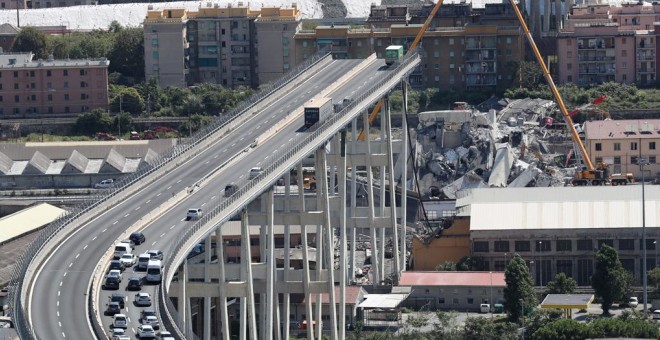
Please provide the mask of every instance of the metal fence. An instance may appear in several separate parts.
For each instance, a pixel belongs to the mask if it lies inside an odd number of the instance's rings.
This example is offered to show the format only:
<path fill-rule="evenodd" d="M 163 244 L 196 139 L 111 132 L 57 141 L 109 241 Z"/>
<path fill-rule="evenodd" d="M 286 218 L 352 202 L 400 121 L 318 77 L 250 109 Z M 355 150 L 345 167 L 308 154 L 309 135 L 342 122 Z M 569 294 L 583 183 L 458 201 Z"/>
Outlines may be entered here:
<path fill-rule="evenodd" d="M 324 121 L 320 122 L 309 128 L 308 133 L 300 135 L 289 142 L 287 146 L 279 149 L 269 158 L 271 162 L 258 176 L 252 179 L 247 179 L 235 184 L 240 188 L 232 195 L 209 210 L 183 234 L 172 248 L 164 266 L 164 285 L 169 277 L 173 276 L 178 267 L 176 255 L 187 249 L 181 249 L 193 238 L 199 239 L 199 234 L 203 227 L 210 223 L 213 219 L 221 213 L 227 218 L 237 213 L 240 207 L 233 204 L 239 202 L 243 202 L 250 199 L 249 194 L 255 194 L 250 192 L 257 185 L 266 188 L 278 179 L 271 174 L 284 172 L 288 170 L 279 168 L 287 163 L 291 163 L 291 159 L 299 160 L 309 155 L 328 138 L 328 130 L 332 129 L 337 122 L 343 119 L 359 105 L 363 106 L 371 104 L 363 102 L 375 93 L 386 87 L 388 82 L 393 82 L 392 74 L 396 74 L 418 60 L 418 54 L 414 53 L 399 64 L 395 64 L 392 72 L 385 73 L 370 81 L 371 86 L 356 95 L 354 100 L 339 112 Z M 165 289 L 161 286 L 158 290 L 157 295 L 160 300 L 159 304 L 161 319 L 166 328 L 177 333 L 180 337 L 185 338 L 185 332 L 182 328 L 183 321 L 170 299 L 166 297 Z M 188 336 L 187 339 L 198 339 L 194 334 Z M 261 181 L 268 178 L 268 182 L 264 185 Z M 322 140 L 318 137 L 327 136 Z M 371 100 L 375 102 L 378 98 Z"/>
<path fill-rule="evenodd" d="M 298 66 L 286 75 L 258 91 L 245 101 L 226 114 L 217 118 L 210 124 L 197 131 L 186 143 L 177 145 L 162 154 L 150 165 L 144 164 L 135 172 L 122 178 L 115 182 L 115 186 L 102 191 L 74 207 L 67 213 L 62 215 L 40 231 L 37 237 L 23 252 L 19 257 L 15 265 L 10 285 L 10 307 L 9 314 L 14 320 L 16 329 L 21 339 L 35 339 L 35 333 L 22 302 L 22 296 L 28 293 L 23 290 L 26 283 L 25 279 L 33 259 L 45 246 L 51 240 L 73 222 L 134 184 L 144 180 L 149 175 L 206 140 L 221 129 L 265 98 L 269 96 L 312 67 L 328 55 L 327 51 L 323 51 Z M 97 336 L 104 334 L 103 328 L 92 319 Z M 190 153 L 186 157 L 192 157 L 197 153 Z"/>

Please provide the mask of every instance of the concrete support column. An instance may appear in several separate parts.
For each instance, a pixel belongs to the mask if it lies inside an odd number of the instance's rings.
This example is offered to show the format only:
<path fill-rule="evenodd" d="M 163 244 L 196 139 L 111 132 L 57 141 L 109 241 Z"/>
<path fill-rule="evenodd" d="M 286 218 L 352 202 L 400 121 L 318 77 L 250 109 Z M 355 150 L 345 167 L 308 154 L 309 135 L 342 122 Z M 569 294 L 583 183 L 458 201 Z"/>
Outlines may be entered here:
<path fill-rule="evenodd" d="M 320 189 L 323 201 L 323 219 L 324 217 L 323 225 L 325 241 L 325 247 L 326 269 L 328 270 L 327 285 L 329 297 L 330 308 L 329 309 L 330 315 L 331 339 L 338 339 L 337 330 L 336 297 L 334 287 L 334 270 L 335 266 L 334 253 L 334 233 L 331 225 L 330 218 L 329 187 L 328 177 L 325 170 L 324 169 L 321 182 L 322 184 Z M 327 168 L 327 155 L 324 148 L 321 148 L 319 153 L 321 157 L 320 160 L 320 164 L 323 169 Z M 320 306 L 322 305 L 321 300 L 318 300 Z M 323 327 L 317 327 L 320 329 Z"/>
<path fill-rule="evenodd" d="M 178 304 L 177 309 L 181 317 L 181 330 L 186 336 L 189 322 L 187 311 L 187 298 L 186 293 L 187 271 L 187 259 L 184 259 L 182 267 L 179 271 L 180 288 L 180 292 L 178 300 L 177 299 Z"/>
<path fill-rule="evenodd" d="M 284 225 L 284 263 L 283 276 L 284 282 L 288 282 L 290 279 L 289 275 L 290 273 L 290 245 L 291 241 L 290 234 L 290 225 Z M 290 339 L 289 329 L 290 303 L 290 293 L 283 293 L 283 306 L 282 319 L 288 321 L 283 323 L 283 339 Z M 291 176 L 290 171 L 284 175 L 285 183 L 285 194 L 284 209 L 285 213 L 290 213 L 291 209 L 291 199 L 292 201 L 290 182 L 291 184 Z M 302 186 L 302 181 L 297 185 Z"/>
<path fill-rule="evenodd" d="M 393 154 L 391 120 L 391 108 L 388 100 L 387 103 L 384 119 L 386 123 L 387 155 L 388 155 L 388 167 L 387 171 L 389 175 L 390 193 L 390 220 L 392 224 L 392 245 L 393 263 L 394 281 L 398 283 L 398 279 L 400 272 L 400 268 L 398 252 L 399 248 L 397 217 L 396 194 L 396 184 L 394 176 L 394 165 Z M 405 195 L 402 195 L 403 199 L 405 200 Z M 384 196 L 380 198 L 384 200 Z"/>
<path fill-rule="evenodd" d="M 256 313 L 254 297 L 254 282 L 251 261 L 251 257 L 250 234 L 249 229 L 247 209 L 245 207 L 242 211 L 241 220 L 241 248 L 242 252 L 241 257 L 241 279 L 245 282 L 247 287 L 246 292 L 247 298 L 240 299 L 248 301 L 241 301 L 241 332 L 247 332 L 249 339 L 256 340 L 257 336 Z M 244 339 L 246 335 L 242 335 L 241 338 Z M 242 307 L 247 303 L 247 308 Z M 246 325 L 244 320 L 248 323 Z"/>
<path fill-rule="evenodd" d="M 274 256 L 274 238 L 273 234 L 274 226 L 274 193 L 272 189 L 265 194 L 266 198 L 266 213 L 268 226 L 267 229 L 262 227 L 262 233 L 267 230 L 266 237 L 266 247 L 265 260 L 267 267 L 265 300 L 261 300 L 260 304 L 265 306 L 265 313 L 264 317 L 265 321 L 265 326 L 262 330 L 263 335 L 260 339 L 268 340 L 272 340 L 274 331 L 276 331 L 276 327 L 279 328 L 279 325 L 274 325 L 273 311 L 274 312 L 276 308 L 274 303 L 275 287 L 275 272 L 276 266 Z"/>
<path fill-rule="evenodd" d="M 354 227 L 350 227 L 350 244 L 351 242 L 349 269 L 350 274 L 349 279 L 353 279 L 355 277 L 356 269 L 356 239 L 357 229 Z M 351 198 L 350 200 L 351 204 L 350 215 L 353 219 L 355 215 L 357 204 L 357 166 L 352 163 L 351 172 Z M 357 117 L 351 122 L 351 154 L 354 155 L 357 153 L 357 140 L 358 136 L 357 127 Z"/>
<path fill-rule="evenodd" d="M 379 257 L 378 251 L 376 230 L 374 226 L 374 214 L 373 175 L 370 157 L 366 157 L 367 183 L 367 187 L 369 191 L 367 194 L 368 204 L 368 215 L 370 228 L 371 244 L 371 263 L 373 283 L 374 286 L 378 285 L 381 280 Z M 363 113 L 363 128 L 366 132 L 365 136 L 366 148 L 366 156 L 371 155 L 371 149 L 369 129 L 369 112 L 365 110 Z"/>
<path fill-rule="evenodd" d="M 325 148 L 318 148 L 315 153 L 315 171 L 317 187 L 316 195 L 317 201 L 317 210 L 322 208 L 324 204 L 322 185 L 327 181 L 322 178 L 327 178 L 327 171 L 321 161 L 325 154 Z M 322 222 L 317 224 L 316 243 L 316 281 L 322 281 L 321 273 L 324 268 L 324 256 L 326 256 L 324 249 L 324 232 L 323 234 L 324 227 Z M 316 338 L 321 340 L 322 334 L 322 327 L 319 326 L 322 324 L 322 294 L 318 292 L 316 299 L 315 311 L 316 331 Z M 313 324 L 308 322 L 308 327 L 312 327 Z"/>
<path fill-rule="evenodd" d="M 346 172 L 346 132 L 344 129 L 337 137 L 339 140 L 339 149 L 334 151 L 339 154 L 338 163 L 339 198 L 340 202 L 339 207 L 339 228 L 341 237 L 340 244 L 340 289 L 339 293 L 340 297 L 338 331 L 338 339 L 342 340 L 346 338 L 346 285 L 349 277 L 347 275 L 347 237 L 346 214 L 346 183 L 347 179 Z M 354 249 L 354 242 L 350 248 Z M 356 200 L 353 197 L 352 201 Z M 353 270 L 352 265 L 350 270 Z"/>
<path fill-rule="evenodd" d="M 303 251 L 302 258 L 303 256 L 303 292 L 306 297 L 310 297 L 310 273 L 309 264 L 308 241 L 306 225 L 301 224 L 301 239 Z M 303 176 L 303 172 L 302 163 L 300 163 L 297 168 L 298 188 L 298 195 L 300 202 L 300 212 L 301 218 L 305 211 L 304 189 L 302 184 Z M 308 325 L 307 330 L 307 340 L 313 340 L 313 327 L 311 327 L 313 317 L 311 298 L 306 298 L 305 301 L 306 320 Z"/>
<path fill-rule="evenodd" d="M 551 5 L 551 1 L 549 0 L 543 0 L 543 28 L 543 32 L 548 32 L 550 28 L 551 14 L 552 7 Z"/>
<path fill-rule="evenodd" d="M 385 259 L 386 229 L 384 228 L 380 228 L 376 230 L 379 235 L 379 251 L 378 249 L 380 267 L 379 271 L 381 274 L 381 280 L 387 277 L 385 266 Z M 380 193 L 379 197 L 380 201 L 380 208 L 379 217 L 385 217 L 386 205 L 386 168 L 383 164 L 380 168 Z M 386 135 L 385 131 L 386 127 L 385 123 L 386 119 L 384 112 L 380 116 L 380 138 L 379 147 L 380 153 L 382 153 L 386 142 L 385 139 Z M 384 107 L 380 110 L 385 109 L 389 110 L 389 98 L 386 97 L 383 99 Z"/>
<path fill-rule="evenodd" d="M 203 316 L 203 340 L 211 340 L 211 297 L 204 297 L 203 302 L 204 307 Z M 211 282 L 210 273 L 210 265 L 212 252 L 211 245 L 211 234 L 209 234 L 206 239 L 205 249 L 206 248 L 205 254 L 204 273 L 204 282 L 209 283 Z"/>
<path fill-rule="evenodd" d="M 220 331 L 223 340 L 229 340 L 230 338 L 227 300 L 227 296 L 225 293 L 224 284 L 226 283 L 224 245 L 222 234 L 222 227 L 218 226 L 216 229 L 216 250 L 219 273 L 219 282 L 218 289 L 219 295 L 216 315 L 219 315 Z"/>
<path fill-rule="evenodd" d="M 399 256 L 400 270 L 402 271 L 406 270 L 407 261 L 406 263 L 407 242 L 406 238 L 407 230 L 406 226 L 407 212 L 407 178 L 408 142 L 408 132 L 407 119 L 408 111 L 407 106 L 408 92 L 408 88 L 406 80 L 401 81 L 403 100 L 402 132 L 401 136 L 402 140 L 402 148 L 400 156 L 403 161 L 399 163 L 402 165 L 401 180 L 401 215 L 401 230 L 399 244 L 400 251 Z"/>

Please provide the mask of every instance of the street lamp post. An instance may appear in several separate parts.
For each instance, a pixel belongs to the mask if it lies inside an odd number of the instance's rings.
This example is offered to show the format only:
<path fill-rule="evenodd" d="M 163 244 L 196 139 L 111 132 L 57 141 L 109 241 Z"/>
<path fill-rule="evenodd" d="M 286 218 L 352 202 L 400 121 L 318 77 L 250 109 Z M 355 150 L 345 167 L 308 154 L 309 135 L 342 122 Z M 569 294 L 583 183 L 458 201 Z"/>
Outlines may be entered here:
<path fill-rule="evenodd" d="M 491 319 L 493 319 L 494 302 L 493 299 L 493 287 L 492 274 L 493 274 L 491 270 L 490 273 L 490 303 Z"/>
<path fill-rule="evenodd" d="M 653 242 L 655 251 L 654 266 L 654 268 L 657 268 L 658 266 L 658 249 L 657 240 L 654 240 Z"/>
<path fill-rule="evenodd" d="M 643 158 L 638 159 L 638 163 L 640 167 L 642 175 L 642 232 L 643 256 L 643 289 L 644 311 L 645 315 L 648 315 L 648 305 L 647 307 L 648 299 L 647 270 L 647 252 L 646 237 L 645 214 L 645 183 L 644 165 L 647 164 L 647 160 Z"/>
<path fill-rule="evenodd" d="M 539 286 L 543 286 L 543 263 L 541 259 L 542 245 L 542 241 L 538 241 L 539 249 L 539 262 L 540 282 Z"/>

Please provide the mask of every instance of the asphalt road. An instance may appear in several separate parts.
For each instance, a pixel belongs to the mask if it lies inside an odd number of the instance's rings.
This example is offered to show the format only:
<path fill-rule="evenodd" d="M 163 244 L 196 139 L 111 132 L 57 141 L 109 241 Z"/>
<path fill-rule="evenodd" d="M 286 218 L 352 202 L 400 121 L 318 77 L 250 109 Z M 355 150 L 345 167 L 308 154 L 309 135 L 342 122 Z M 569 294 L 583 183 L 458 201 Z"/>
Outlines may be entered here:
<path fill-rule="evenodd" d="M 200 188 L 143 230 L 147 239 L 144 245 L 138 246 L 133 253 L 138 254 L 148 249 L 161 249 L 167 257 L 169 248 L 177 239 L 184 228 L 192 222 L 185 221 L 185 212 L 190 207 L 214 207 L 222 198 L 225 184 L 245 180 L 250 168 L 256 166 L 265 166 L 275 150 L 284 147 L 297 132 L 302 125 L 302 117 L 275 136 L 248 152 L 243 152 L 254 139 L 291 111 L 342 76 L 361 61 L 355 60 L 337 60 L 307 82 L 288 93 L 258 115 L 207 150 L 147 187 L 138 195 L 131 197 L 89 223 L 61 244 L 41 269 L 33 287 L 30 309 L 30 317 L 38 339 L 92 339 L 87 318 L 87 291 L 92 272 L 102 255 L 126 229 L 145 213 L 152 210 L 164 202 L 176 192 L 183 191 L 231 156 L 240 154 L 239 159 L 223 168 L 209 184 Z M 376 61 L 356 76 L 352 82 L 343 86 L 331 97 L 344 98 L 361 87 L 370 85 L 369 81 L 381 66 L 380 61 Z M 139 314 L 142 309 L 132 306 L 132 293 L 127 302 L 128 308 L 123 311 L 131 320 L 128 333 L 132 334 L 139 324 Z M 105 309 L 104 303 L 112 292 L 103 290 L 99 297 L 101 311 Z M 128 277 L 132 276 L 130 268 L 125 274 L 119 291 L 123 292 Z M 103 316 L 104 326 L 108 330 L 112 318 Z M 153 286 L 146 286 L 142 289 L 153 296 L 155 290 Z"/>

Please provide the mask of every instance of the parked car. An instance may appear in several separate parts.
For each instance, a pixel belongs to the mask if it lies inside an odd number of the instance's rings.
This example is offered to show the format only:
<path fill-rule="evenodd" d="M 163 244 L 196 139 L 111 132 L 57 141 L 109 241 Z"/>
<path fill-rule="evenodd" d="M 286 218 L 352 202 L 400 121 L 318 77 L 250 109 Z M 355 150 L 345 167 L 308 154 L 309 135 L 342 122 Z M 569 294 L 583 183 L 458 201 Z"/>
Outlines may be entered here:
<path fill-rule="evenodd" d="M 115 314 L 114 316 L 112 328 L 121 328 L 126 329 L 128 326 L 128 319 L 126 315 L 124 314 Z"/>
<path fill-rule="evenodd" d="M 137 329 L 138 336 L 140 339 L 147 338 L 155 338 L 156 335 L 154 330 L 152 326 L 148 325 L 139 325 Z"/>
<path fill-rule="evenodd" d="M 99 182 L 94 185 L 94 188 L 109 188 L 113 186 L 114 184 L 114 179 L 106 179 Z"/>
<path fill-rule="evenodd" d="M 146 240 L 146 239 L 143 233 L 139 232 L 133 232 L 129 237 L 129 239 L 133 241 L 136 245 L 139 245 L 145 242 Z"/>
<path fill-rule="evenodd" d="M 153 260 L 161 260 L 163 259 L 163 255 L 162 251 L 158 250 L 149 250 L 146 252 L 150 255 L 150 259 Z"/>
<path fill-rule="evenodd" d="M 637 297 L 630 297 L 628 301 L 628 305 L 632 308 L 636 308 L 639 304 L 638 299 Z"/>
<path fill-rule="evenodd" d="M 143 281 L 141 277 L 130 277 L 128 281 L 126 289 L 129 290 L 141 290 L 143 285 Z"/>
<path fill-rule="evenodd" d="M 137 261 L 137 257 L 133 254 L 129 253 L 126 253 L 121 256 L 119 260 L 125 267 L 125 268 L 129 268 L 133 266 Z"/>
<path fill-rule="evenodd" d="M 109 301 L 111 302 L 115 302 L 119 303 L 120 308 L 125 308 L 125 303 L 126 297 L 121 293 L 114 293 L 109 297 Z"/>
<path fill-rule="evenodd" d="M 186 220 L 198 220 L 202 215 L 202 209 L 200 208 L 192 208 L 187 211 Z"/>
<path fill-rule="evenodd" d="M 660 310 L 654 310 L 652 313 L 652 319 L 660 319 Z"/>
<path fill-rule="evenodd" d="M 144 292 L 140 292 L 140 293 L 135 294 L 134 302 L 136 306 L 151 306 L 152 302 L 151 303 L 151 298 L 149 294 Z"/>
<path fill-rule="evenodd" d="M 118 302 L 112 302 L 112 301 L 107 304 L 107 307 L 104 313 L 106 315 L 113 316 L 117 314 L 121 313 L 121 308 Z"/>
<path fill-rule="evenodd" d="M 489 313 L 490 311 L 490 304 L 480 304 L 480 313 Z"/>

